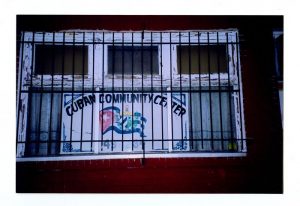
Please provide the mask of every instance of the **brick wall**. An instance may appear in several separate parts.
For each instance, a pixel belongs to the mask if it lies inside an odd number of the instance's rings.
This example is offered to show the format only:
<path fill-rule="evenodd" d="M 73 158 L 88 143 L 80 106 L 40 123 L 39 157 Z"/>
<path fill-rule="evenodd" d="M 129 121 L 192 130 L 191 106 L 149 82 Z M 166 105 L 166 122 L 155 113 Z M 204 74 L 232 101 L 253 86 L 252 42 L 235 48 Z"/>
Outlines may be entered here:
<path fill-rule="evenodd" d="M 258 180 L 262 183 L 266 183 L 266 179 L 257 179 L 260 175 L 261 171 L 254 167 L 252 160 L 241 158 L 208 158 L 204 159 L 194 158 L 174 158 L 170 159 L 162 158 L 157 159 L 146 159 L 143 165 L 141 159 L 99 160 L 65 161 L 38 162 L 24 163 L 17 163 L 17 192 L 76 192 L 127 193 L 147 193 L 151 192 L 160 193 L 196 193 L 200 192 L 211 193 L 224 193 L 231 192 L 235 193 L 252 192 L 265 192 L 269 186 L 264 184 L 258 184 Z M 281 192 L 274 188 L 268 192 Z"/>

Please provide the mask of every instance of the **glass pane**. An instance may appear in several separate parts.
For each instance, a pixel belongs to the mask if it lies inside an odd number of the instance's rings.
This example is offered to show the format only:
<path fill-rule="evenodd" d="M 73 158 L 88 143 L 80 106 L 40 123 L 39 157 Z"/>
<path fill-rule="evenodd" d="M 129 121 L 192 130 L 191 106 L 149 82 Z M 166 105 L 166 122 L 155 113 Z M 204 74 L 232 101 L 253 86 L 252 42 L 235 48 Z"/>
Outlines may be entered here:
<path fill-rule="evenodd" d="M 226 45 L 221 44 L 219 45 L 205 45 L 189 46 L 183 45 L 185 46 L 177 46 L 177 69 L 178 73 L 185 74 L 190 74 L 209 73 L 209 68 L 211 73 L 218 73 L 219 70 L 222 74 L 227 72 L 226 49 Z"/>
<path fill-rule="evenodd" d="M 31 103 L 30 114 L 28 115 L 29 123 L 28 127 L 29 135 L 27 140 L 27 144 L 30 144 L 26 148 L 26 155 L 38 155 L 57 154 L 59 150 L 59 146 L 58 141 L 60 137 L 60 122 L 61 105 L 60 103 L 61 95 L 57 93 L 53 93 L 51 98 L 51 93 L 33 93 L 31 96 Z M 50 102 L 52 98 L 52 103 Z M 49 113 L 52 112 L 52 114 Z"/>
<path fill-rule="evenodd" d="M 59 75 L 63 74 L 66 75 L 72 75 L 72 74 L 76 75 L 87 74 L 88 68 L 88 46 L 74 46 L 70 45 L 66 46 L 60 45 L 36 45 L 35 50 L 35 74 L 39 74 L 39 75 L 43 74 L 52 75 L 50 74 Z"/>
<path fill-rule="evenodd" d="M 193 150 L 198 151 L 228 151 L 234 149 L 238 149 L 234 146 L 236 143 L 235 124 L 235 120 L 233 106 L 233 100 L 231 95 L 227 92 L 220 92 L 222 93 L 215 92 L 211 93 L 211 95 L 207 92 L 203 93 L 191 93 L 191 109 L 190 113 L 192 122 L 190 125 L 190 129 L 191 139 L 193 139 Z M 230 114 L 230 102 L 231 104 L 231 114 Z"/>
<path fill-rule="evenodd" d="M 135 47 L 129 46 L 108 46 L 108 74 L 143 74 L 158 74 L 158 46 L 133 46 Z"/>

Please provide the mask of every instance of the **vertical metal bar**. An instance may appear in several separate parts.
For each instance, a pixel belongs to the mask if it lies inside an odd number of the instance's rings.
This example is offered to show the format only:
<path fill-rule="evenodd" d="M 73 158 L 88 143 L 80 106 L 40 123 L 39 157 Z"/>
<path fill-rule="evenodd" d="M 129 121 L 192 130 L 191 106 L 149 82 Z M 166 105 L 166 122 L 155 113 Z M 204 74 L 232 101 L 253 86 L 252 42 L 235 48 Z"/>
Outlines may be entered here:
<path fill-rule="evenodd" d="M 115 68 L 115 52 L 114 37 L 114 32 L 112 32 L 112 49 L 113 47 L 112 54 L 113 54 L 112 61 L 112 94 L 114 94 L 114 84 Z M 113 142 L 114 138 L 114 131 L 112 130 L 111 146 L 111 151 L 113 151 L 114 141 Z M 114 127 L 114 115 L 112 115 L 112 124 Z M 114 107 L 114 102 L 112 99 L 112 107 Z"/>
<path fill-rule="evenodd" d="M 49 129 L 47 145 L 48 153 L 49 154 L 51 153 L 51 149 L 52 131 L 52 117 L 53 111 L 52 113 L 53 91 L 54 75 L 55 57 L 55 32 L 53 32 L 52 43 L 52 57 L 51 74 L 51 89 L 50 106 L 50 116 Z"/>
<path fill-rule="evenodd" d="M 208 64 L 209 80 L 208 78 L 209 82 L 209 95 L 210 117 L 211 140 L 211 149 L 214 150 L 214 144 L 213 127 L 213 122 L 212 109 L 212 105 L 211 88 L 211 76 L 210 59 L 210 42 L 209 38 L 210 40 L 209 32 L 207 32 L 207 43 L 208 47 L 207 52 L 208 50 Z"/>
<path fill-rule="evenodd" d="M 238 85 L 238 89 L 239 101 L 240 121 L 240 125 L 241 141 L 240 139 L 241 143 L 241 150 L 244 150 L 244 145 L 243 128 L 242 113 L 242 109 L 241 100 L 242 102 L 241 93 L 240 78 L 240 71 L 239 73 L 240 68 L 240 64 L 239 60 L 240 62 L 239 53 L 239 40 L 237 32 L 236 35 L 236 43 L 235 41 L 236 48 L 237 64 L 237 69 Z"/>
<path fill-rule="evenodd" d="M 122 31 L 122 56 L 121 54 L 122 58 L 122 97 L 124 94 L 124 34 Z M 123 121 L 124 115 L 124 101 L 122 101 L 122 152 L 124 148 L 124 133 L 123 135 L 124 127 Z"/>
<path fill-rule="evenodd" d="M 17 117 L 17 124 L 16 141 L 16 149 L 17 151 L 18 146 L 19 142 L 19 137 L 18 139 L 19 133 L 19 128 L 20 122 L 19 124 L 20 118 L 20 111 L 22 107 L 21 100 L 22 81 L 23 75 L 22 77 L 23 71 L 23 65 L 24 49 L 25 45 L 24 44 L 24 38 L 25 34 L 26 33 L 22 32 L 21 47 L 20 49 L 21 53 L 21 59 L 19 67 L 19 71 L 20 77 L 19 76 L 20 81 L 17 83 L 19 83 L 18 88 L 18 96 Z M 25 112 L 24 110 L 23 112 Z M 19 55 L 20 57 L 20 54 Z"/>
<path fill-rule="evenodd" d="M 104 65 L 105 54 L 104 56 L 105 48 L 104 50 L 105 44 L 105 34 L 103 31 L 102 36 L 102 95 L 104 95 L 104 88 L 105 84 L 104 67 L 105 63 Z M 103 134 L 103 114 L 102 112 L 101 123 L 101 152 L 103 149 L 103 137 L 104 139 Z M 104 102 L 103 100 L 101 104 L 102 107 L 101 108 L 103 112 Z M 107 71 L 108 73 L 108 69 L 107 67 Z M 98 110 L 97 112 L 99 112 Z"/>
<path fill-rule="evenodd" d="M 95 32 L 91 33 L 93 34 L 93 38 L 92 42 L 93 46 L 92 53 L 93 57 L 92 55 L 92 93 L 93 97 L 95 95 L 94 90 L 94 62 L 95 50 L 94 52 L 95 48 Z M 90 143 L 91 150 L 90 150 L 92 153 L 93 149 L 93 143 L 94 143 L 93 139 L 94 133 L 92 132 L 94 132 L 93 128 L 94 122 L 94 105 L 92 102 L 92 109 L 91 126 L 91 145 Z M 95 102 L 98 103 L 100 102 Z M 98 110 L 97 112 L 99 112 Z"/>
<path fill-rule="evenodd" d="M 169 92 L 167 94 L 167 119 L 168 117 L 167 126 L 167 141 L 168 151 L 171 152 L 172 152 L 173 149 L 172 140 L 173 133 L 172 128 L 173 130 L 172 123 L 172 107 L 169 105 L 172 105 L 172 99 L 171 95 L 172 95 L 170 91 L 171 90 L 169 86 L 167 89 Z"/>
<path fill-rule="evenodd" d="M 204 147 L 203 136 L 203 129 L 202 112 L 202 88 L 201 81 L 202 83 L 201 76 L 201 59 L 200 46 L 201 48 L 200 37 L 201 33 L 199 31 L 198 34 L 198 60 L 199 82 L 199 93 L 200 109 L 200 123 L 201 129 L 200 133 L 201 137 L 201 149 L 205 148 Z M 197 144 L 198 146 L 198 141 Z"/>
<path fill-rule="evenodd" d="M 179 81 L 180 85 L 180 105 L 182 109 L 182 61 L 181 54 L 182 56 L 181 49 L 181 32 L 179 32 L 179 67 L 180 83 Z M 181 124 L 181 142 L 182 150 L 184 145 L 183 142 L 184 142 L 183 139 L 183 122 L 182 115 L 180 116 Z"/>
<path fill-rule="evenodd" d="M 150 44 L 151 48 L 150 53 L 151 57 L 150 58 L 151 76 L 151 88 L 152 94 L 154 97 L 153 88 L 153 47 L 152 30 L 150 33 Z M 154 124 L 153 117 L 154 117 L 153 112 L 153 101 L 151 101 L 151 121 L 152 129 L 151 133 L 152 135 L 152 151 L 154 148 L 154 127 L 153 122 Z"/>
<path fill-rule="evenodd" d="M 131 87 L 132 85 L 131 91 L 132 89 L 132 94 L 133 96 L 134 84 L 133 86 L 134 82 L 134 41 L 133 43 L 134 39 L 134 34 L 132 31 L 131 35 L 131 39 L 132 53 L 131 52 L 132 56 L 131 54 L 132 70 L 132 76 L 131 81 L 132 79 L 132 83 Z M 132 101 L 132 129 L 134 125 L 133 126 L 134 116 L 134 104 Z M 132 130 L 132 142 L 131 140 L 132 146 L 132 152 L 134 149 L 134 135 Z"/>
<path fill-rule="evenodd" d="M 219 42 L 219 34 L 217 31 L 217 59 L 218 75 L 218 87 L 219 93 L 218 91 L 219 95 L 219 105 L 220 121 L 221 138 L 221 149 L 224 150 L 224 145 L 223 128 L 222 111 L 222 106 L 221 93 L 221 89 L 220 72 L 220 50 L 219 45 L 220 47 Z"/>
<path fill-rule="evenodd" d="M 173 115 L 172 109 L 173 91 L 173 85 L 172 81 L 173 77 L 172 59 L 172 32 L 169 33 L 170 39 L 170 93 L 171 93 L 169 102 L 172 103 L 167 106 L 172 108 L 170 108 L 171 112 L 171 134 L 168 135 L 171 135 L 171 142 L 168 142 L 168 144 L 172 144 L 171 149 L 173 150 L 174 141 L 173 132 L 174 130 L 173 126 L 174 128 Z"/>
<path fill-rule="evenodd" d="M 99 151 L 99 147 L 101 140 L 100 135 L 101 137 L 101 130 L 100 111 L 100 94 L 101 96 L 100 90 L 100 86 L 101 86 L 99 81 L 97 81 L 96 84 L 97 85 L 94 85 L 93 95 L 95 95 L 95 104 L 91 104 L 96 106 L 94 106 L 92 111 L 93 113 L 93 124 L 91 125 L 93 129 L 92 131 L 93 136 L 92 143 L 93 143 L 91 151 L 95 154 L 99 154 L 100 150 Z M 97 71 L 99 71 L 95 74 L 99 77 L 96 77 L 97 80 L 101 79 L 101 77 L 100 73 L 98 73 L 100 70 L 100 63 Z M 98 39 L 97 38 L 96 47 L 96 51 L 100 51 L 98 45 L 97 45 L 99 41 L 102 41 Z M 95 57 L 95 61 L 99 61 L 100 57 L 101 54 L 98 54 L 99 59 Z M 101 34 L 99 33 L 97 32 L 97 34 Z"/>
<path fill-rule="evenodd" d="M 229 56 L 228 54 L 226 55 L 227 57 L 227 64 L 228 80 L 228 93 L 230 114 L 230 128 L 231 138 L 230 136 L 231 142 L 230 141 L 231 145 L 231 150 L 233 150 L 233 145 L 234 141 L 233 136 L 233 132 L 232 115 L 232 107 L 231 98 L 232 96 L 231 91 L 230 74 Z M 227 48 L 229 45 L 228 37 L 228 33 L 226 33 L 226 42 Z M 228 47 L 227 49 L 227 53 L 228 52 Z"/>
<path fill-rule="evenodd" d="M 64 99 L 63 101 L 64 84 L 64 72 L 65 56 L 65 32 L 63 32 L 63 39 L 62 44 L 63 48 L 62 61 L 62 68 L 61 85 L 61 91 L 60 108 L 61 108 L 60 113 L 60 131 L 62 131 L 62 117 L 63 107 L 63 103 Z M 59 146 L 61 146 L 61 136 L 59 139 Z"/>
<path fill-rule="evenodd" d="M 84 78 L 85 56 L 85 32 L 83 32 L 83 38 L 82 55 L 82 79 L 81 92 L 81 96 L 83 102 L 84 92 Z M 83 132 L 83 124 L 84 112 L 84 108 L 82 108 L 81 111 L 81 124 L 80 141 L 80 150 L 82 153 L 82 148 Z"/>
<path fill-rule="evenodd" d="M 40 100 L 39 115 L 38 132 L 38 138 L 35 143 L 36 150 L 35 152 L 37 156 L 39 152 L 40 137 L 41 129 L 40 130 L 41 125 L 41 121 L 42 105 L 42 101 L 44 93 L 42 92 L 44 91 L 43 82 L 44 73 L 43 73 L 45 61 L 44 63 L 44 56 L 41 58 L 43 58 L 42 64 L 41 79 L 41 87 Z M 44 55 L 44 47 L 45 37 L 45 33 L 43 32 L 42 42 L 42 46 L 43 54 Z M 32 82 L 31 83 L 31 90 L 32 88 Z M 32 81 L 32 76 L 31 75 L 31 79 Z M 32 72 L 33 74 L 33 70 L 32 68 Z M 34 48 L 34 45 L 33 46 Z"/>
<path fill-rule="evenodd" d="M 143 102 L 144 98 L 144 87 L 143 83 L 144 79 L 144 61 L 143 54 L 144 56 L 143 50 L 144 48 L 143 47 L 144 31 L 142 31 L 141 38 L 141 61 L 142 77 L 142 102 L 141 100 L 142 104 L 142 119 L 144 116 L 144 106 Z M 144 121 L 142 121 L 142 145 L 143 159 L 143 163 L 145 159 L 145 151 L 144 134 Z"/>
<path fill-rule="evenodd" d="M 75 32 L 73 32 L 73 36 L 72 53 L 72 94 L 71 92 L 72 96 L 72 105 L 73 107 L 74 97 L 74 76 L 75 70 L 74 72 L 75 68 Z M 70 141 L 69 145 L 70 143 L 69 152 L 73 151 L 72 150 L 72 138 L 73 132 L 72 134 L 73 126 L 73 115 L 71 115 L 70 137 Z"/>
<path fill-rule="evenodd" d="M 163 79 L 162 63 L 162 45 L 163 47 L 162 40 L 162 32 L 160 32 L 160 67 L 161 79 L 160 83 L 161 83 L 160 87 L 161 85 L 160 91 L 161 89 L 161 96 L 163 96 L 163 92 L 162 94 L 163 88 L 163 83 L 162 85 Z M 163 104 L 161 104 L 161 115 L 162 125 L 161 129 L 162 135 L 162 150 L 164 150 L 164 128 L 163 130 L 164 125 L 163 110 Z"/>
<path fill-rule="evenodd" d="M 191 53 L 190 36 L 190 32 L 188 32 L 188 48 L 189 62 L 189 66 L 188 64 L 189 70 L 189 92 L 190 90 L 189 95 L 189 119 L 191 126 L 191 133 L 190 131 L 191 138 L 190 136 L 191 140 L 191 149 L 193 149 L 193 135 L 194 137 L 193 129 L 192 112 L 191 95 L 192 88 L 191 85 L 192 82 L 191 81 Z"/>

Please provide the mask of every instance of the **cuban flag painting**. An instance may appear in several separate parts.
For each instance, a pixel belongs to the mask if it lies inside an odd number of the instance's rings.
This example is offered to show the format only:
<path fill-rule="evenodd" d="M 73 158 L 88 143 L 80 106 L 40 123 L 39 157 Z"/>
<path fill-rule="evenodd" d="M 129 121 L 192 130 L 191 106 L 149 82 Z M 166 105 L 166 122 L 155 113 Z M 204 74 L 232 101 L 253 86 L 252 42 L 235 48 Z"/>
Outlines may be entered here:
<path fill-rule="evenodd" d="M 120 108 L 116 106 L 112 106 L 106 107 L 99 112 L 99 121 L 100 135 L 104 141 L 101 146 L 101 151 L 113 150 L 118 151 L 122 148 L 127 151 L 136 150 L 140 150 L 142 143 L 142 138 L 147 138 L 144 131 L 147 125 L 147 118 L 143 117 L 141 113 L 137 111 L 133 113 L 128 111 L 128 105 L 126 105 L 125 110 L 122 114 Z M 131 139 L 138 140 L 133 142 L 132 143 Z M 121 142 L 121 140 L 127 140 L 127 142 Z M 113 144 L 110 140 L 114 139 Z"/>
<path fill-rule="evenodd" d="M 143 131 L 145 127 L 146 122 L 147 122 L 146 118 L 143 117 L 141 113 L 137 112 L 135 112 L 132 116 L 124 114 L 122 115 L 120 114 L 120 110 L 119 108 L 114 106 L 115 107 L 110 107 L 104 108 L 101 112 L 100 110 L 99 119 L 100 128 L 102 128 L 101 131 L 103 135 L 110 131 L 114 131 L 118 133 L 119 134 L 124 134 L 139 133 L 140 137 L 145 137 Z"/>

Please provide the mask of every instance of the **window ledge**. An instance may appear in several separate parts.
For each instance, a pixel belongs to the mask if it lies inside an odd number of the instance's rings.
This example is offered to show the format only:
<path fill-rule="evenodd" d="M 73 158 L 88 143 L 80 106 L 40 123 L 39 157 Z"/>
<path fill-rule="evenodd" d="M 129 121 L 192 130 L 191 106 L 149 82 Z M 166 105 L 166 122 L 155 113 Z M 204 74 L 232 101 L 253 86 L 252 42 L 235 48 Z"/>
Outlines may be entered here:
<path fill-rule="evenodd" d="M 76 155 L 76 156 L 73 155 L 54 157 L 34 157 L 16 158 L 16 161 L 19 162 L 42 161 L 55 161 L 76 160 L 89 160 L 120 159 L 136 159 L 143 158 L 143 154 L 119 154 L 115 155 L 109 154 L 107 155 L 84 155 L 80 156 Z M 194 158 L 199 158 L 220 157 L 243 157 L 247 156 L 247 153 L 243 152 L 227 153 L 222 152 L 218 153 L 212 153 L 206 152 L 208 153 L 171 153 L 163 154 L 159 153 L 153 154 L 147 154 L 146 153 L 145 158 L 185 158 L 189 157 Z"/>

